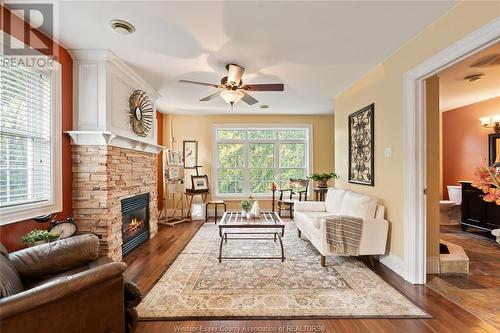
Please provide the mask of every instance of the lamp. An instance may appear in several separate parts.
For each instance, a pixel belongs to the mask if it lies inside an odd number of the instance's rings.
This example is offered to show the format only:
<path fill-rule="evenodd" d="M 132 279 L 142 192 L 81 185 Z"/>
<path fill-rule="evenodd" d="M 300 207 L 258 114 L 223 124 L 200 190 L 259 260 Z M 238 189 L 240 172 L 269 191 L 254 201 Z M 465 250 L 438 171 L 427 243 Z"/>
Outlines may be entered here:
<path fill-rule="evenodd" d="M 220 96 L 228 103 L 232 106 L 233 106 L 233 104 L 238 102 L 244 95 L 245 94 L 241 91 L 237 90 L 225 90 L 221 92 L 220 91 Z"/>
<path fill-rule="evenodd" d="M 493 128 L 495 133 L 500 133 L 500 115 L 495 115 L 493 116 L 487 116 L 479 118 L 480 121 L 484 128 Z"/>

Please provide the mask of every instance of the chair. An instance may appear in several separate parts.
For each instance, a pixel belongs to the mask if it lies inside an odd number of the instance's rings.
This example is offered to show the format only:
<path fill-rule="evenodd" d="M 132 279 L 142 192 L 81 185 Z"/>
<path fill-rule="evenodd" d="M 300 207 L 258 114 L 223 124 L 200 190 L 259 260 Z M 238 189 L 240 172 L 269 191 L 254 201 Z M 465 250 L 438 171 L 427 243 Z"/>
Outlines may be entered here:
<path fill-rule="evenodd" d="M 282 210 L 287 210 L 290 212 L 290 216 L 293 220 L 293 211 L 295 202 L 305 200 L 303 201 L 307 201 L 308 191 L 310 180 L 308 179 L 290 179 L 289 183 L 291 187 L 287 189 L 282 189 L 278 191 L 280 191 L 280 195 L 279 199 L 277 203 L 278 205 L 278 213 L 281 218 Z M 295 193 L 293 187 L 297 186 L 303 189 L 296 192 Z M 293 198 L 294 194 L 299 194 L 299 200 Z M 285 193 L 289 194 L 284 198 Z"/>
<path fill-rule="evenodd" d="M 99 243 L 97 235 L 85 234 L 17 251 L 9 254 L 0 242 L 0 329 L 1 333 L 20 332 L 61 332 L 70 333 L 91 332 L 95 333 L 104 332 L 128 333 L 134 332 L 138 318 L 135 308 L 141 300 L 140 292 L 134 283 L 125 281 L 123 274 L 127 265 L 121 262 L 115 262 L 109 257 L 98 257 Z"/>

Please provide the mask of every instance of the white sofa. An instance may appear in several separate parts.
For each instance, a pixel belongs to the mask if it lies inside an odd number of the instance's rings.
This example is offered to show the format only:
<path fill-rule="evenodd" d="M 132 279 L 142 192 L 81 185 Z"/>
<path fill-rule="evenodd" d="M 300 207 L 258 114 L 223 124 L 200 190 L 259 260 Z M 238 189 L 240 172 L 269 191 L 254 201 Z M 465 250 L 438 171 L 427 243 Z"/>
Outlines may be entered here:
<path fill-rule="evenodd" d="M 306 201 L 296 202 L 294 207 L 295 213 L 294 222 L 299 231 L 299 236 L 304 235 L 317 249 L 321 255 L 321 266 L 325 267 L 325 257 L 329 255 L 339 255 L 331 251 L 326 239 L 326 218 L 330 216 L 343 215 L 357 217 L 363 219 L 363 225 L 359 248 L 359 255 L 381 255 L 385 254 L 388 234 L 388 222 L 384 218 L 384 206 L 378 205 L 376 199 L 366 195 L 350 191 L 333 188 L 329 188 L 326 197 L 325 202 L 313 201 Z"/>

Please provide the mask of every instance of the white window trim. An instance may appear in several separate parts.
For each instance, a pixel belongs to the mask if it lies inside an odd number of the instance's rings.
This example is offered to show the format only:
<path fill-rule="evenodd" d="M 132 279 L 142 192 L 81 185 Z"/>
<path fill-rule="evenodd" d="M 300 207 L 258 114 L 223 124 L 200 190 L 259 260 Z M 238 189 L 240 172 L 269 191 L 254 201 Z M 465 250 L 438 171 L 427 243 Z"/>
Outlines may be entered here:
<path fill-rule="evenodd" d="M 307 151 L 306 156 L 306 173 L 311 173 L 313 169 L 313 128 L 312 124 L 296 123 L 214 123 L 212 127 L 212 162 L 211 179 L 213 180 L 209 186 L 215 200 L 240 200 L 248 198 L 248 194 L 220 194 L 218 187 L 218 163 L 217 144 L 225 140 L 217 140 L 217 130 L 232 129 L 300 129 L 308 129 L 308 139 L 306 147 Z M 253 197 L 260 200 L 272 200 L 272 194 L 252 194 Z M 259 140 L 251 140 L 252 142 L 259 143 L 264 143 L 277 142 L 273 140 L 257 139 Z M 309 191 L 308 196 L 312 197 L 311 191 Z M 246 139 L 241 141 L 243 142 L 250 141 Z M 238 140 L 230 140 L 232 143 Z M 247 172 L 247 168 L 245 166 L 245 172 Z M 248 152 L 244 151 L 246 155 Z M 275 198 L 277 201 L 278 197 Z"/>
<path fill-rule="evenodd" d="M 51 78 L 52 106 L 51 125 L 52 125 L 51 136 L 51 198 L 47 201 L 4 207 L 0 208 L 0 225 L 4 225 L 34 218 L 34 217 L 51 213 L 60 212 L 62 209 L 62 130 L 61 119 L 62 115 L 61 108 L 61 67 L 59 63 L 54 63 L 54 67 L 50 74 Z"/>

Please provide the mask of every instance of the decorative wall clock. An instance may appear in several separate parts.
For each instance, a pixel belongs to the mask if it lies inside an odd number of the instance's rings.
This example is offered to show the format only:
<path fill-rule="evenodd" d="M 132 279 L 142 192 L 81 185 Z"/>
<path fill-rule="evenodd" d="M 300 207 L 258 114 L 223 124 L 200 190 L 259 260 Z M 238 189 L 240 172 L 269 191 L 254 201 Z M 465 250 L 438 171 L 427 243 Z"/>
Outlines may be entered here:
<path fill-rule="evenodd" d="M 151 102 L 149 98 L 145 92 L 141 90 L 135 90 L 131 95 L 129 99 L 129 114 L 130 122 L 133 132 L 137 135 L 142 137 L 146 137 L 150 131 L 152 126 L 153 118 L 153 108 Z"/>
<path fill-rule="evenodd" d="M 349 177 L 348 182 L 364 185 L 374 186 L 374 104 L 372 104 L 348 116 L 349 144 Z"/>

